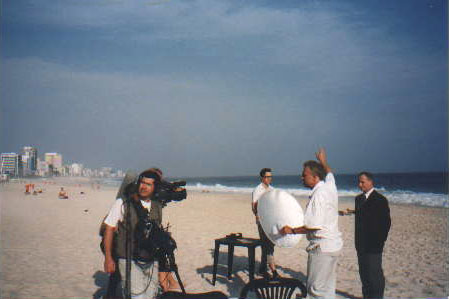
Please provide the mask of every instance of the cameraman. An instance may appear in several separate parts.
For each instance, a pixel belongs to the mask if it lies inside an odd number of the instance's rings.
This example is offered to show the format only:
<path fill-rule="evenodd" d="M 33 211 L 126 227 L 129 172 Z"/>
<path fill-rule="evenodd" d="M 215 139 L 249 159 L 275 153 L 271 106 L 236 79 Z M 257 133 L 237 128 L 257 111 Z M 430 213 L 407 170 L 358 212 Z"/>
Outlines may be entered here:
<path fill-rule="evenodd" d="M 126 266 L 126 222 L 124 218 L 125 212 L 125 206 L 124 201 L 127 199 L 117 199 L 108 214 L 104 222 L 106 226 L 104 239 L 105 257 L 104 268 L 105 272 L 110 273 L 115 272 L 117 266 L 118 266 L 122 277 L 122 281 L 125 281 Z M 158 266 L 154 261 L 143 264 L 137 263 L 132 258 L 131 265 L 131 292 L 132 298 L 147 299 L 155 298 L 158 290 Z M 161 223 L 162 215 L 162 205 L 157 201 L 151 200 L 153 194 L 161 179 L 158 173 L 151 169 L 145 171 L 140 174 L 136 184 L 137 189 L 135 194 L 129 196 L 129 200 L 141 201 L 143 207 L 149 211 L 149 218 L 159 224 Z M 133 233 L 139 220 L 134 207 L 130 203 L 130 222 L 131 230 Z M 118 260 L 118 265 L 114 261 L 112 253 L 114 234 L 117 231 L 116 237 L 115 250 Z M 133 246 L 134 241 L 132 236 L 131 246 Z"/>

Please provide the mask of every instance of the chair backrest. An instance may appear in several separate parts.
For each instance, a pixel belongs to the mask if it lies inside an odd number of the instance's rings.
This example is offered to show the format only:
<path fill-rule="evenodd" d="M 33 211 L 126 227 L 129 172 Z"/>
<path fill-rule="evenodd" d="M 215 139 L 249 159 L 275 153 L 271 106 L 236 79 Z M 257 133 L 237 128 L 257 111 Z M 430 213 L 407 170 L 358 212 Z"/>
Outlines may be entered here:
<path fill-rule="evenodd" d="M 291 299 L 295 289 L 300 289 L 299 298 L 305 298 L 307 294 L 307 290 L 303 283 L 297 279 L 289 278 L 281 278 L 277 280 L 257 279 L 252 281 L 245 285 L 240 294 L 240 299 L 245 299 L 249 291 L 255 292 L 259 299 Z"/>
<path fill-rule="evenodd" d="M 204 293 L 190 294 L 184 294 L 180 292 L 173 292 L 169 291 L 169 292 L 164 293 L 158 298 L 163 299 L 228 299 L 228 298 L 223 292 L 217 291 L 208 292 Z"/>

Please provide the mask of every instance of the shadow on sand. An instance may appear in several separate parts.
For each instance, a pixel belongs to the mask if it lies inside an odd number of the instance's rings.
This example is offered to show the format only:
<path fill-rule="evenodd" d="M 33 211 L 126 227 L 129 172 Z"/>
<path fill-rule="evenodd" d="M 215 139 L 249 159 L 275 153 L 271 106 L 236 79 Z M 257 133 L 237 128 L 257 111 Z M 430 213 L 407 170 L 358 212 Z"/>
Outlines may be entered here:
<path fill-rule="evenodd" d="M 93 276 L 94 282 L 97 287 L 98 287 L 97 291 L 93 294 L 92 298 L 94 299 L 98 299 L 102 298 L 106 295 L 109 281 L 109 275 L 106 273 L 101 271 L 97 271 Z M 118 286 L 116 292 L 115 291 L 116 297 L 110 298 L 108 299 L 119 299 L 123 298 L 121 295 L 121 288 L 122 287 Z"/>
<path fill-rule="evenodd" d="M 217 277 L 216 282 L 226 285 L 227 291 L 230 297 L 239 297 L 240 292 L 248 280 L 249 271 L 248 270 L 248 256 L 234 256 L 231 281 L 227 279 L 227 274 L 228 270 L 227 265 L 227 252 L 220 252 L 219 255 L 217 269 Z M 201 275 L 202 278 L 212 285 L 213 267 L 213 254 L 214 250 L 210 249 L 211 259 L 211 265 L 200 268 L 197 269 L 197 273 Z M 289 268 L 278 266 L 277 267 L 283 274 L 283 276 L 296 278 L 303 282 L 307 281 L 305 275 L 301 272 L 295 271 Z M 256 261 L 255 267 L 256 273 L 255 278 L 261 278 L 257 274 L 257 270 L 260 266 L 260 262 Z"/>
<path fill-rule="evenodd" d="M 248 268 L 248 256 L 234 256 L 233 263 L 232 276 L 231 280 L 226 279 L 228 270 L 227 265 L 227 252 L 220 252 L 217 267 L 217 282 L 226 286 L 229 297 L 239 297 L 240 292 L 248 280 L 249 273 Z M 108 285 L 109 277 L 107 273 L 98 270 L 93 276 L 95 284 L 98 288 L 96 292 L 93 295 L 93 299 L 100 299 L 106 294 Z M 307 278 L 305 274 L 287 267 L 277 265 L 277 269 L 282 273 L 282 276 L 290 277 L 298 279 L 306 285 Z M 212 285 L 213 267 L 213 254 L 214 250 L 210 248 L 211 260 L 211 265 L 205 266 L 196 270 L 197 273 L 210 284 Z M 341 297 L 351 299 L 361 299 L 361 298 L 340 290 L 336 290 L 336 294 Z M 255 268 L 257 274 L 257 270 L 260 266 L 260 262 L 256 261 Z M 120 297 L 121 292 L 117 290 L 116 295 L 117 293 Z M 256 274 L 255 278 L 261 277 Z"/>
<path fill-rule="evenodd" d="M 248 258 L 245 256 L 234 256 L 232 274 L 232 279 L 228 281 L 227 276 L 228 269 L 227 264 L 227 252 L 220 252 L 217 267 L 217 277 L 216 282 L 226 285 L 230 297 L 239 297 L 241 291 L 248 279 L 249 272 L 248 269 Z M 307 279 L 306 274 L 281 265 L 277 265 L 277 269 L 281 272 L 283 277 L 284 276 L 298 279 L 306 285 Z M 211 265 L 196 269 L 200 276 L 212 285 L 213 267 L 213 256 L 214 250 L 210 248 L 211 261 Z M 336 289 L 336 294 L 341 297 L 351 299 L 363 299 L 358 297 L 341 290 Z M 260 266 L 260 262 L 256 261 L 255 267 L 256 273 Z M 255 278 L 261 277 L 256 274 Z"/>

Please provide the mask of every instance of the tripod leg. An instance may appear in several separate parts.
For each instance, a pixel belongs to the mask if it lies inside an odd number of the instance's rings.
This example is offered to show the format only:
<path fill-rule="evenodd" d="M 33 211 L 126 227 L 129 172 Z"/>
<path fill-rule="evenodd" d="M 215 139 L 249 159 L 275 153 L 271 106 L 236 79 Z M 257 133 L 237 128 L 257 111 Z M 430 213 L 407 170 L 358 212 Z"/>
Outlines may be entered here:
<path fill-rule="evenodd" d="M 126 202 L 125 209 L 126 229 L 125 240 L 126 238 L 125 245 L 126 254 L 125 281 L 125 299 L 131 299 L 131 258 L 132 250 L 131 246 L 132 241 L 131 236 L 132 238 L 131 225 L 131 215 L 130 211 L 131 201 L 129 198 Z"/>
<path fill-rule="evenodd" d="M 116 295 L 117 287 L 121 280 L 120 274 L 117 265 L 117 270 L 113 273 L 110 275 L 108 285 L 106 295 L 103 297 L 106 299 L 111 299 L 116 298 Z"/>
<path fill-rule="evenodd" d="M 180 277 L 177 267 L 175 267 L 174 271 L 179 284 L 181 288 L 183 294 L 186 294 L 186 292 L 183 284 Z"/>
<path fill-rule="evenodd" d="M 175 262 L 175 258 L 173 252 L 169 257 L 170 267 L 175 274 L 176 277 L 181 288 L 183 294 L 186 294 L 186 292 L 183 284 L 178 271 L 178 268 Z"/>

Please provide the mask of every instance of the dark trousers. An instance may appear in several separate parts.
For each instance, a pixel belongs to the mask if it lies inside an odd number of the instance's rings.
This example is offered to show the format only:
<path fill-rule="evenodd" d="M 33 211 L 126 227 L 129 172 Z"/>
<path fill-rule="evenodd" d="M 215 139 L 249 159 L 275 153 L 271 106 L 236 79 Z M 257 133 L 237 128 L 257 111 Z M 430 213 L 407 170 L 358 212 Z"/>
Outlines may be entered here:
<path fill-rule="evenodd" d="M 259 222 L 257 222 L 259 235 L 260 239 L 262 242 L 262 253 L 261 264 L 259 269 L 259 273 L 262 273 L 267 271 L 267 262 L 270 263 L 274 263 L 274 245 L 264 232 L 262 227 Z"/>
<path fill-rule="evenodd" d="M 375 299 L 383 298 L 385 285 L 385 280 L 382 268 L 382 253 L 363 253 L 357 252 L 358 257 L 359 271 L 360 276 L 362 284 L 362 288 L 363 298 L 377 298 Z"/>

